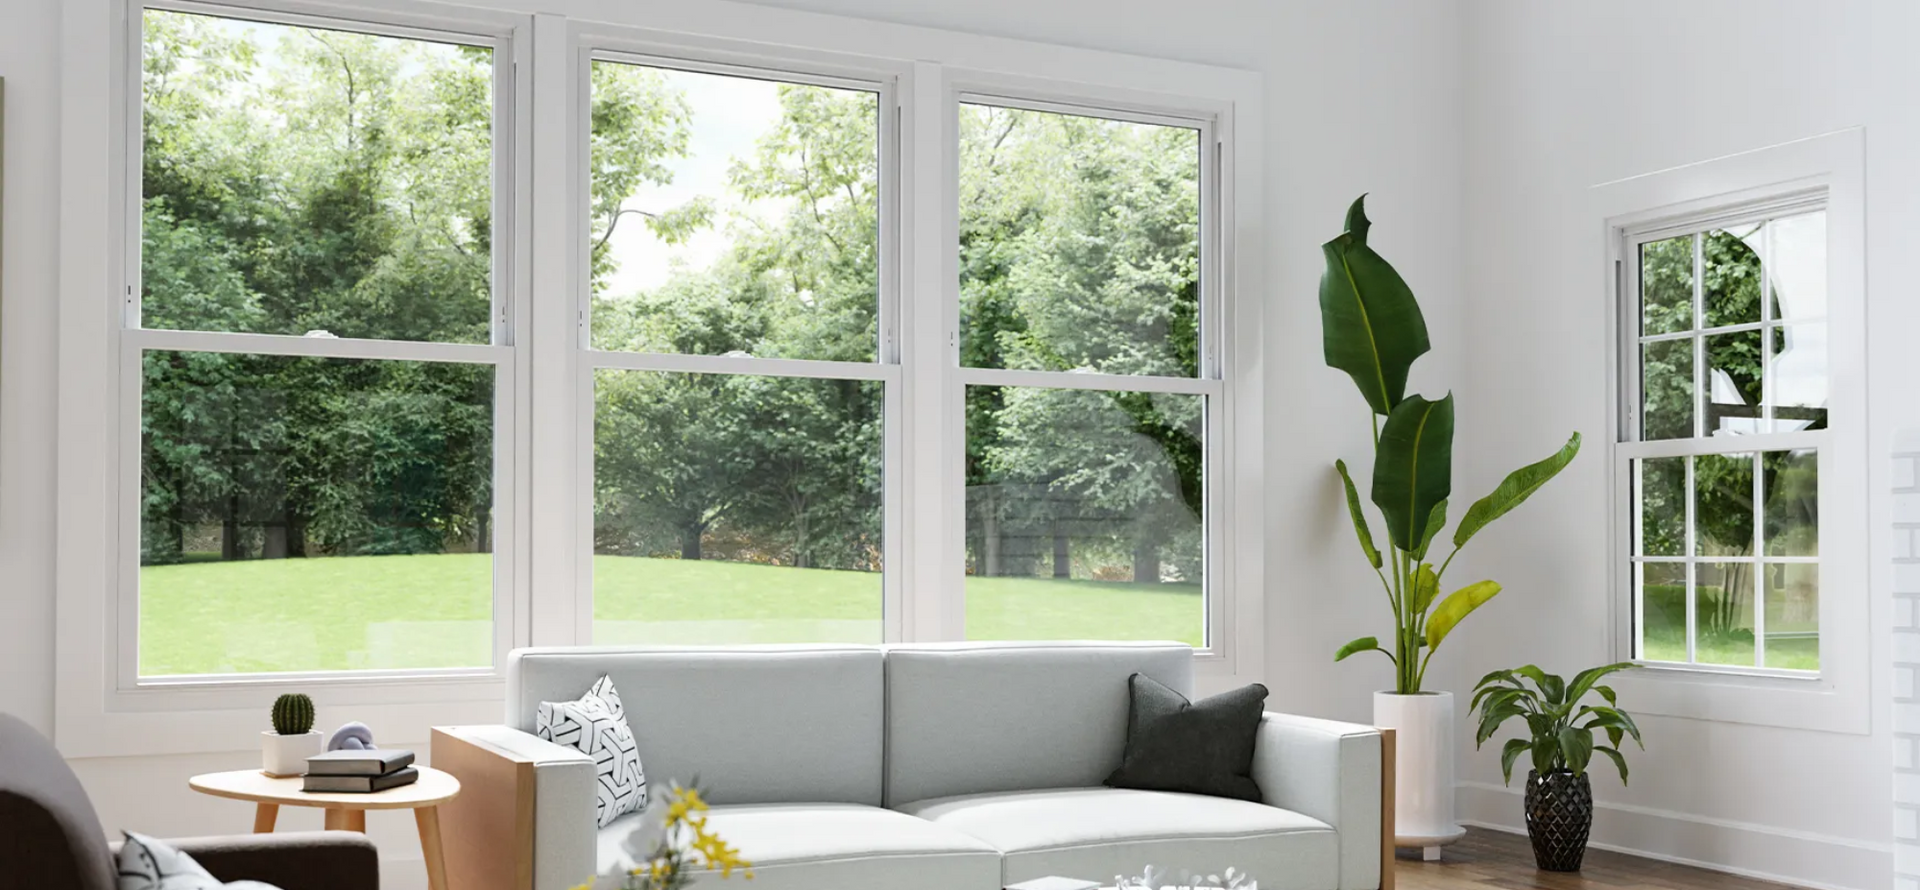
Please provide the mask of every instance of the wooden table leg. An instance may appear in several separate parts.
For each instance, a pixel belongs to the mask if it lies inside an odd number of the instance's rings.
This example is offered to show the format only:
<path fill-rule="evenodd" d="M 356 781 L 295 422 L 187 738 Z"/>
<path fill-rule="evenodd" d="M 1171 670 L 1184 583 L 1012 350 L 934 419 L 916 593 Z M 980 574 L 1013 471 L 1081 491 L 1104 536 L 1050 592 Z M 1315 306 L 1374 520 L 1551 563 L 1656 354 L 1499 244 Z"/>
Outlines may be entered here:
<path fill-rule="evenodd" d="M 345 829 L 366 834 L 366 809 L 349 809 L 344 812 Z"/>
<path fill-rule="evenodd" d="M 432 806 L 425 806 L 414 810 L 426 868 L 429 890 L 448 890 L 444 856 L 441 840 L 437 808 Z"/>
<path fill-rule="evenodd" d="M 348 830 L 346 820 L 346 810 L 337 808 L 327 808 L 324 812 L 324 829 L 329 830 Z"/>
<path fill-rule="evenodd" d="M 274 803 L 261 802 L 257 803 L 253 829 L 254 833 L 271 833 L 275 827 L 279 805 Z"/>

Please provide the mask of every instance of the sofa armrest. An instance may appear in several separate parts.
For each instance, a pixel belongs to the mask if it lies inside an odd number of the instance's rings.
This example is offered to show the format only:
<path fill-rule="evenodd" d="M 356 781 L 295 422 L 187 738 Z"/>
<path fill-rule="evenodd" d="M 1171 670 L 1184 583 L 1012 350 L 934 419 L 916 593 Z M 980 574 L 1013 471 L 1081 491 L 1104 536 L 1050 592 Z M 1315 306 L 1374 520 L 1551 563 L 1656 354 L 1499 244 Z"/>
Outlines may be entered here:
<path fill-rule="evenodd" d="M 1252 772 L 1267 804 L 1299 812 L 1333 826 L 1339 838 L 1339 890 L 1368 890 L 1391 886 L 1391 841 L 1385 838 L 1385 801 L 1390 799 L 1390 767 L 1384 754 L 1391 743 L 1383 738 L 1383 730 L 1370 726 L 1268 712 L 1259 727 Z"/>
<path fill-rule="evenodd" d="M 286 890 L 378 890 L 380 871 L 376 847 L 360 832 L 322 831 L 199 837 L 167 840 L 169 844 L 184 853 L 224 883 L 246 880 L 267 883 Z"/>
<path fill-rule="evenodd" d="M 577 750 L 549 742 L 507 726 L 439 726 L 432 730 L 431 765 L 460 779 L 462 793 L 439 807 L 446 853 L 448 884 L 466 890 L 567 890 L 591 879 L 596 871 L 596 776 L 593 758 Z"/>

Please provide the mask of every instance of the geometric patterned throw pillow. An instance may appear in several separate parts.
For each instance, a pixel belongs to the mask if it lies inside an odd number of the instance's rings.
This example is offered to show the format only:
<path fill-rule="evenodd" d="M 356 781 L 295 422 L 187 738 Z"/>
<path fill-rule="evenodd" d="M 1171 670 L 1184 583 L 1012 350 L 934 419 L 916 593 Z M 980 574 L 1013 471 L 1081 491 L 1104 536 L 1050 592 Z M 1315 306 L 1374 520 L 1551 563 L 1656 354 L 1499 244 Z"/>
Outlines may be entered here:
<path fill-rule="evenodd" d="M 580 750 L 594 759 L 596 771 L 596 820 L 598 828 L 605 828 L 621 815 L 643 811 L 647 803 L 647 786 L 634 738 L 626 721 L 620 698 L 609 677 L 603 675 L 579 700 L 565 702 L 540 702 L 536 715 L 535 733 L 540 738 Z"/>
<path fill-rule="evenodd" d="M 224 884 L 209 873 L 189 856 L 166 843 L 140 834 L 124 832 L 125 840 L 117 860 L 117 882 L 119 890 L 276 890 L 272 885 L 253 881 L 242 881 Z"/>

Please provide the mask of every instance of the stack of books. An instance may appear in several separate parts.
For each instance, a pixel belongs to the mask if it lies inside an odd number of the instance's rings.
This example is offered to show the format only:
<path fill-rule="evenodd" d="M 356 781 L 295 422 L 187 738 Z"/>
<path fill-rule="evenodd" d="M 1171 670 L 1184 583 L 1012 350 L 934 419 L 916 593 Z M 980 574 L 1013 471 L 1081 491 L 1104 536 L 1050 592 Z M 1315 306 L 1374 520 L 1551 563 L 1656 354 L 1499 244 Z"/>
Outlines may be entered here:
<path fill-rule="evenodd" d="M 401 749 L 382 750 L 368 749 L 364 750 L 335 750 L 308 758 L 303 790 L 307 792 L 352 793 L 372 793 L 410 784 L 418 780 L 418 771 L 412 767 L 414 753 Z"/>

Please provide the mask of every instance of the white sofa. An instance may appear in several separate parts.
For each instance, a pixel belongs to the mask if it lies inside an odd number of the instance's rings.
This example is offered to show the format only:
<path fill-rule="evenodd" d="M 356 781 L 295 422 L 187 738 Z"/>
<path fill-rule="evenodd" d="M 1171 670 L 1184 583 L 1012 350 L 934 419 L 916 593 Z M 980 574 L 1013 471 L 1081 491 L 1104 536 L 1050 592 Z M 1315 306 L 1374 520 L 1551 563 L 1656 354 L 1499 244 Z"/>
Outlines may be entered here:
<path fill-rule="evenodd" d="M 1382 879 L 1382 736 L 1372 727 L 1268 713 L 1259 729 L 1253 772 L 1265 802 L 1102 787 L 1122 755 L 1129 703 L 1126 678 L 1137 671 L 1190 695 L 1193 650 L 1174 643 L 980 643 L 950 645 L 534 648 L 513 651 L 507 668 L 506 725 L 437 728 L 431 763 L 462 778 L 463 794 L 442 808 L 451 884 L 465 889 L 563 890 L 632 862 L 622 848 L 635 816 L 596 832 L 593 764 L 586 756 L 530 735 L 539 701 L 576 699 L 602 674 L 610 675 L 623 699 L 655 800 L 669 781 L 697 779 L 712 807 L 709 823 L 755 865 L 751 889 L 913 887 L 922 890 L 987 890 L 1049 874 L 1107 881 L 1145 868 L 1248 871 L 1264 890 L 1374 890 Z"/>

